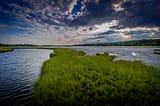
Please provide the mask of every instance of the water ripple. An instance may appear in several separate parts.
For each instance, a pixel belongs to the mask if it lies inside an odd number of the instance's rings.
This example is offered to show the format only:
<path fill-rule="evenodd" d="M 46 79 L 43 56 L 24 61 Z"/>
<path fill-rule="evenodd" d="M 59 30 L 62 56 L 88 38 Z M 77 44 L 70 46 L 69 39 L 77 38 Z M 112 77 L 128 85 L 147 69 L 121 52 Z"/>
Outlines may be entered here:
<path fill-rule="evenodd" d="M 30 100 L 32 97 L 33 85 L 35 80 L 39 75 L 41 66 L 43 62 L 49 58 L 49 53 L 53 52 L 50 50 L 31 49 L 16 49 L 16 50 L 12 52 L 8 52 L 1 54 L 0 55 L 0 61 L 1 59 L 0 66 L 0 106 L 25 106 L 30 104 Z"/>

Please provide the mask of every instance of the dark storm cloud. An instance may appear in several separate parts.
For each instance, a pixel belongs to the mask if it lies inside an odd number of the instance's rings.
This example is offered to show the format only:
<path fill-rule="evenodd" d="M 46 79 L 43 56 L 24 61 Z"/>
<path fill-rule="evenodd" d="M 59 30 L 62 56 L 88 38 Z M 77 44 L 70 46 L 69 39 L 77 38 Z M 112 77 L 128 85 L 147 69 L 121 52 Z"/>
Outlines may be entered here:
<path fill-rule="evenodd" d="M 2 1 L 4 0 L 0 1 L 0 7 L 1 5 L 0 11 L 1 11 L 3 15 L 4 13 L 3 18 L 5 14 L 11 17 L 15 18 L 15 20 L 19 20 L 23 21 L 27 23 L 26 20 L 33 22 L 33 20 L 39 22 L 39 23 L 43 23 L 59 25 L 64 25 L 65 21 L 67 20 L 67 16 L 69 12 L 70 12 L 72 8 L 75 3 L 75 0 L 40 0 L 21 0 L 17 1 L 11 0 Z"/>
<path fill-rule="evenodd" d="M 71 22 L 71 25 L 76 26 L 80 25 L 84 26 L 82 25 L 86 25 L 90 24 L 88 25 L 100 24 L 107 20 L 111 20 L 111 15 L 112 17 L 113 10 L 111 6 L 112 2 L 111 1 L 113 0 L 100 0 L 98 1 L 94 0 L 92 1 L 86 1 L 85 4 L 85 10 L 87 11 L 85 15 L 83 16 L 81 16 Z"/>
<path fill-rule="evenodd" d="M 100 24 L 107 21 L 115 20 L 119 20 L 120 24 L 126 26 L 132 27 L 139 26 L 160 26 L 160 1 L 158 0 L 78 0 L 78 3 L 76 0 L 17 0 L 19 1 L 11 0 L 5 0 L 7 1 L 2 0 L 1 2 L 0 0 L 1 6 L 0 11 L 1 11 L 3 15 L 1 15 L 1 20 L 5 21 L 4 18 L 5 17 L 9 18 L 6 16 L 11 14 L 12 18 L 15 18 L 19 20 L 27 21 L 26 23 L 29 21 L 33 22 L 32 20 L 36 21 L 40 23 L 45 23 L 55 25 L 67 25 L 71 27 L 74 26 L 82 26 L 89 25 Z M 79 4 L 75 6 L 74 6 L 76 2 Z"/>
<path fill-rule="evenodd" d="M 160 16 L 160 0 L 0 0 L 0 38 L 7 38 L 5 35 L 7 35 L 14 39 L 6 41 L 8 42 L 21 41 L 27 39 L 30 44 L 30 40 L 34 42 L 41 44 L 45 42 L 48 44 L 52 44 L 56 42 L 56 44 L 63 43 L 69 44 L 78 43 L 101 42 L 105 42 L 105 41 L 109 42 L 121 40 L 126 40 L 146 38 L 159 38 Z M 39 38 L 39 40 L 36 39 Z"/>
<path fill-rule="evenodd" d="M 122 17 L 122 21 L 121 23 L 125 25 L 129 24 L 129 26 L 160 26 L 160 0 L 132 0 L 125 2 L 122 6 L 125 10 L 124 12 L 126 13 L 121 13 L 125 15 L 123 16 Z"/>
<path fill-rule="evenodd" d="M 109 21 L 114 19 L 119 20 L 120 24 L 124 26 L 132 27 L 141 26 L 160 26 L 160 1 L 158 0 L 100 0 L 97 2 L 87 2 L 85 3 L 86 9 L 88 14 L 84 16 L 78 18 L 74 20 L 73 20 L 71 24 L 76 26 L 81 25 L 90 25 L 100 23 L 102 23 L 107 20 Z M 117 4 L 117 10 L 112 6 L 115 4 Z M 119 8 L 119 12 L 118 10 Z"/>

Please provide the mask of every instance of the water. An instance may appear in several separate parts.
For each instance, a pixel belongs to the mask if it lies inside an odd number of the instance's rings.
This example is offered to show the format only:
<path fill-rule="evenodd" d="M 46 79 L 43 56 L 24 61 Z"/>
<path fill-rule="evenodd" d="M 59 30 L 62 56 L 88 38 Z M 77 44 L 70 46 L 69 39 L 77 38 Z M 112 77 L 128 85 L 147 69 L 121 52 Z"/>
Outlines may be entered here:
<path fill-rule="evenodd" d="M 19 106 L 28 105 L 30 104 L 30 100 L 32 96 L 33 86 L 35 81 L 38 77 L 40 72 L 40 69 L 42 65 L 45 60 L 49 59 L 49 53 L 53 52 L 51 50 L 33 49 L 16 49 L 13 51 L 4 53 L 0 53 L 0 106 Z"/>
<path fill-rule="evenodd" d="M 160 55 L 154 54 L 153 55 L 153 50 L 156 49 L 160 49 L 160 48 L 152 48 L 146 47 L 148 48 L 140 47 L 107 47 L 103 46 L 97 47 L 85 47 L 83 46 L 79 47 L 70 47 L 76 50 L 81 50 L 86 52 L 88 56 L 89 55 L 95 55 L 98 51 L 99 53 L 108 52 L 112 54 L 116 54 L 118 57 L 114 60 L 126 60 L 133 61 L 138 60 L 143 62 L 144 64 L 152 66 L 159 68 L 160 68 Z"/>
<path fill-rule="evenodd" d="M 126 60 L 133 61 L 137 60 L 142 62 L 147 65 L 155 67 L 160 68 L 160 55 L 156 54 L 153 54 L 153 50 L 156 49 L 160 49 L 160 47 L 142 47 L 138 46 L 140 47 L 128 46 L 129 47 L 125 46 L 118 46 L 120 47 L 112 46 L 114 47 L 108 46 L 72 46 L 68 47 L 62 46 L 47 46 L 43 48 L 70 48 L 76 50 L 83 51 L 87 53 L 87 55 L 95 55 L 96 53 L 100 53 L 109 52 L 111 54 L 116 54 L 118 57 L 114 60 Z"/>
<path fill-rule="evenodd" d="M 156 49 L 160 49 L 160 47 L 142 47 L 138 46 L 140 47 L 128 46 L 129 47 L 125 46 L 118 46 L 120 47 L 112 46 L 114 47 L 108 46 L 72 46 L 68 47 L 62 46 L 47 46 L 43 48 L 70 48 L 76 50 L 83 51 L 87 53 L 87 55 L 95 55 L 96 53 L 100 53 L 109 52 L 111 54 L 116 54 L 118 57 L 114 60 L 126 60 L 133 61 L 137 60 L 142 62 L 147 65 L 155 67 L 160 68 L 160 55 L 156 54 L 153 54 L 153 50 Z"/>

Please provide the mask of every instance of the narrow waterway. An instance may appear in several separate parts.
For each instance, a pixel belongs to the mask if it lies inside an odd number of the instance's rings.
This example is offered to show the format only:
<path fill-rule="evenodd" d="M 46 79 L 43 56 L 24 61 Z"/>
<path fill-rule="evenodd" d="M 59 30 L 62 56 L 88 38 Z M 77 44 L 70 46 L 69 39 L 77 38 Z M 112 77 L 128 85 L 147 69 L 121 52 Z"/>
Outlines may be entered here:
<path fill-rule="evenodd" d="M 30 103 L 30 99 L 32 98 L 33 86 L 36 79 L 38 78 L 40 71 L 42 65 L 45 60 L 49 59 L 49 55 L 52 51 L 53 50 L 35 49 L 15 49 L 15 50 L 10 52 L 0 53 L 0 106 L 20 106 L 29 105 Z"/>

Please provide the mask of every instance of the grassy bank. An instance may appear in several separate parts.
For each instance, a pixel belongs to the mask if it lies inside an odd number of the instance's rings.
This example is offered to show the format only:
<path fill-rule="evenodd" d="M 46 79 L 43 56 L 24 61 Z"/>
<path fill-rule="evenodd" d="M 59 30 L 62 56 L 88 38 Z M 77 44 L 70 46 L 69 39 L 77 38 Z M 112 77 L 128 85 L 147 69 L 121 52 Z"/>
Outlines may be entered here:
<path fill-rule="evenodd" d="M 113 62 L 114 56 L 108 56 L 108 53 L 101 54 L 97 54 L 97 56 L 85 56 L 85 53 L 67 49 L 54 49 L 55 52 L 51 54 L 51 58 L 45 62 L 42 67 L 41 72 L 40 78 L 36 81 L 33 95 L 34 103 L 37 105 L 49 106 L 54 105 L 56 106 L 61 105 L 68 105 L 77 106 L 83 105 L 88 106 L 99 105 L 97 106 L 110 105 L 160 105 L 160 70 L 149 66 L 147 66 L 138 61 L 133 62 L 125 61 L 117 61 Z"/>
<path fill-rule="evenodd" d="M 0 53 L 12 51 L 15 49 L 13 48 L 0 48 Z"/>
<path fill-rule="evenodd" d="M 154 49 L 153 53 L 156 54 L 160 54 L 160 49 Z"/>

